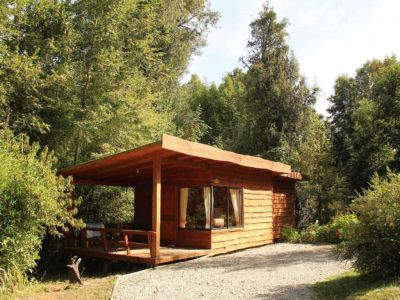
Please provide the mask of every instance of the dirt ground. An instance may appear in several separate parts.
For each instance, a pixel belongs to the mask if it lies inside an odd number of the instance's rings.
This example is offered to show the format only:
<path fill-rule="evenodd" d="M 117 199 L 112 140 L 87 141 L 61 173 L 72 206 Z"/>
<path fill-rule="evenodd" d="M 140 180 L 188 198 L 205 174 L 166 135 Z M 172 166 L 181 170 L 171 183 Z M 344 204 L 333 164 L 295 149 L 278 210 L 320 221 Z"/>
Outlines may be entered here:
<path fill-rule="evenodd" d="M 0 294 L 0 299 L 15 300 L 13 299 L 36 300 L 94 300 L 92 299 L 101 300 L 108 300 L 111 295 L 116 276 L 112 275 L 100 278 L 83 278 L 83 286 L 77 285 L 70 285 L 67 280 L 57 281 L 52 281 L 32 284 L 21 290 L 17 290 L 13 294 L 1 296 Z"/>

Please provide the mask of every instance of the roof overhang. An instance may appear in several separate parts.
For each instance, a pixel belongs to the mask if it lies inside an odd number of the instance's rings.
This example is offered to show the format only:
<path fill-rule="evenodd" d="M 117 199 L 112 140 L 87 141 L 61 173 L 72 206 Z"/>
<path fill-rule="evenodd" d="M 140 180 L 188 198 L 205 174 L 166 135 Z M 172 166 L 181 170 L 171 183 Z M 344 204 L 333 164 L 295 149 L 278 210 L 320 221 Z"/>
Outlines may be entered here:
<path fill-rule="evenodd" d="M 285 164 L 247 155 L 243 155 L 228 151 L 223 150 L 207 145 L 189 141 L 169 135 L 163 134 L 161 140 L 141 147 L 98 159 L 59 170 L 58 174 L 65 176 L 74 176 L 74 183 L 131 186 L 133 183 L 152 176 L 152 168 L 153 158 L 158 154 L 161 158 L 163 169 L 169 169 L 179 166 L 184 166 L 188 168 L 197 168 L 211 164 L 220 166 L 229 165 L 267 171 L 280 176 L 285 176 L 293 179 L 300 180 L 302 179 L 292 178 L 290 165 Z"/>

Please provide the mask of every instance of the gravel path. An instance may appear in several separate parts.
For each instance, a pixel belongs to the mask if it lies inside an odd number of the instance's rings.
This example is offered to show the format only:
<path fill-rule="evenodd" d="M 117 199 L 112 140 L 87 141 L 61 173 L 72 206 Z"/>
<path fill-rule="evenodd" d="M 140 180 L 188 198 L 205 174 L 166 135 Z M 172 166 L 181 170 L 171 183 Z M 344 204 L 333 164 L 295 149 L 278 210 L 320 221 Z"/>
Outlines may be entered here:
<path fill-rule="evenodd" d="M 335 260 L 331 253 L 332 246 L 277 243 L 257 248 L 249 249 L 230 254 L 212 257 L 206 257 L 159 267 L 141 272 L 120 276 L 114 289 L 113 300 L 132 299 L 195 299 L 199 298 L 208 299 L 312 299 L 313 295 L 310 287 L 314 283 L 334 274 L 342 272 L 349 269 L 349 265 Z"/>

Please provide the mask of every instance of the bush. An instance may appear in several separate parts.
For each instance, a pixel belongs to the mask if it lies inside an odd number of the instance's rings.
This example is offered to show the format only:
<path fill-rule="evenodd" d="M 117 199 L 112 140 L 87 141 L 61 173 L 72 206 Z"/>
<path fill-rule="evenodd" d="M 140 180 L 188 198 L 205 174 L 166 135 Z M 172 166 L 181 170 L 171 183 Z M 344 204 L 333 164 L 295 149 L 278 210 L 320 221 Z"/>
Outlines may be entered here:
<path fill-rule="evenodd" d="M 300 231 L 292 227 L 284 227 L 281 232 L 280 236 L 280 240 L 289 242 L 294 243 L 333 243 L 331 244 L 339 243 L 347 236 L 351 226 L 358 222 L 356 216 L 352 214 L 339 214 L 331 220 L 331 222 L 325 225 L 319 225 L 319 222 L 317 221 Z"/>
<path fill-rule="evenodd" d="M 300 241 L 300 235 L 298 231 L 294 228 L 290 226 L 284 226 L 281 231 L 280 234 L 280 241 L 294 243 L 299 243 Z"/>
<path fill-rule="evenodd" d="M 363 273 L 374 273 L 381 276 L 385 276 L 400 275 L 400 174 L 395 174 L 389 171 L 386 178 L 381 178 L 376 174 L 371 181 L 370 187 L 355 199 L 350 208 L 358 215 L 359 222 L 352 225 L 347 232 L 343 232 L 345 242 L 340 245 L 339 250 L 340 256 L 345 259 L 350 259 L 354 261 L 354 265 L 357 270 Z"/>
<path fill-rule="evenodd" d="M 333 218 L 332 218 L 331 222 L 325 225 L 321 226 L 317 229 L 317 242 L 325 243 L 329 243 L 336 244 L 342 242 L 345 237 L 353 224 L 357 223 L 358 221 L 357 217 L 353 214 L 348 213 L 346 214 L 339 214 Z"/>
<path fill-rule="evenodd" d="M 73 204 L 67 193 L 73 191 L 70 181 L 56 176 L 53 166 L 55 162 L 54 156 L 45 149 L 42 152 L 37 144 L 29 145 L 28 139 L 24 136 L 14 137 L 8 132 L 0 131 L 0 159 L 1 163 L 0 174 L 0 291 L 9 288 L 21 281 L 25 274 L 34 268 L 41 245 L 42 239 L 47 230 L 51 234 L 55 235 L 59 234 L 58 230 L 64 228 L 65 224 L 76 225 L 77 221 L 74 217 L 76 211 L 68 208 Z"/>

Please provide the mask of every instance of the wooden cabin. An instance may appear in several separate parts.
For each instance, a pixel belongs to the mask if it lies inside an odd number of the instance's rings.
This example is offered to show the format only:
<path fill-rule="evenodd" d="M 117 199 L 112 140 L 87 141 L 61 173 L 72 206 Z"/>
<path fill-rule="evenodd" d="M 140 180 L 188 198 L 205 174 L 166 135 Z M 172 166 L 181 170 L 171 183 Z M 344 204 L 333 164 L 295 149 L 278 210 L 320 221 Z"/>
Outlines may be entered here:
<path fill-rule="evenodd" d="M 123 260 L 149 264 L 153 266 L 164 263 L 212 254 L 218 254 L 271 243 L 278 238 L 282 225 L 295 225 L 295 182 L 301 179 L 301 174 L 292 171 L 289 165 L 256 157 L 238 154 L 164 134 L 160 141 L 131 150 L 60 170 L 62 176 L 73 176 L 74 184 L 134 187 L 135 195 L 134 222 L 111 227 L 106 224 L 84 229 L 79 232 L 66 233 L 66 250 L 73 254 L 116 260 Z"/>

